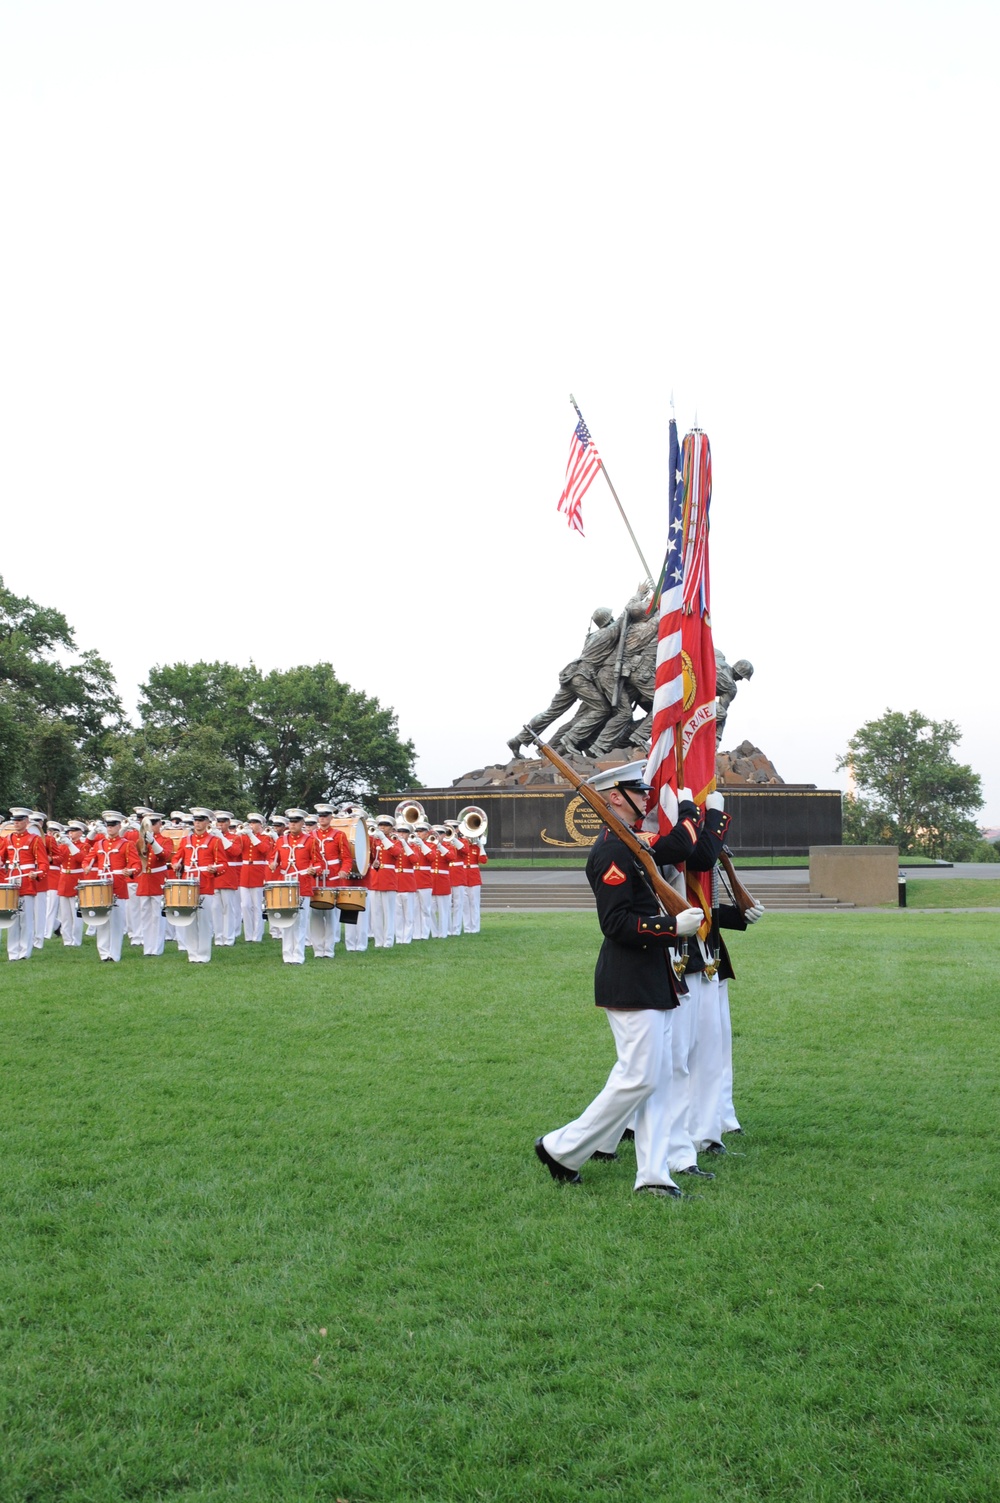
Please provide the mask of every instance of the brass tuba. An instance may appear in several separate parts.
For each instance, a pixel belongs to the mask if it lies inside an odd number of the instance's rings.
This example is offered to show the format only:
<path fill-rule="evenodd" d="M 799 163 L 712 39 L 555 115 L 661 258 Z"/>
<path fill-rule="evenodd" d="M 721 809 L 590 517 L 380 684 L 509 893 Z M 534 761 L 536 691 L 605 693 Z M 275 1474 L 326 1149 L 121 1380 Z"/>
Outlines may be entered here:
<path fill-rule="evenodd" d="M 466 839 L 479 841 L 485 839 L 488 826 L 488 817 L 485 811 L 479 806 L 467 806 L 458 813 L 458 832 Z"/>
<path fill-rule="evenodd" d="M 415 800 L 404 800 L 396 806 L 394 817 L 397 823 L 401 821 L 407 824 L 412 831 L 418 821 L 429 823 L 426 813 L 421 803 Z"/>

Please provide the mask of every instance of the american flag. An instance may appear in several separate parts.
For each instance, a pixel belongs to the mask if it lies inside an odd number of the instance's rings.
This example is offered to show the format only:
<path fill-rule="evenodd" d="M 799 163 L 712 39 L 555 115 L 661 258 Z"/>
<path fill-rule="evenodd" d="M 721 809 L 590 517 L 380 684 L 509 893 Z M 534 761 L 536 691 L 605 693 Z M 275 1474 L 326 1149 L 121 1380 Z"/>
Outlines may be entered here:
<path fill-rule="evenodd" d="M 659 834 L 669 833 L 677 819 L 676 729 L 684 713 L 684 687 L 681 638 L 684 595 L 684 488 L 676 421 L 672 417 L 669 426 L 669 475 L 668 538 L 665 557 L 658 587 L 659 611 L 657 662 L 653 706 L 653 722 L 650 753 L 645 776 L 650 785 L 649 812 L 656 810 Z"/>
<path fill-rule="evenodd" d="M 578 421 L 571 439 L 564 489 L 558 503 L 558 510 L 566 513 L 569 526 L 583 535 L 581 503 L 585 493 L 603 464 L 580 411 L 577 406 Z"/>

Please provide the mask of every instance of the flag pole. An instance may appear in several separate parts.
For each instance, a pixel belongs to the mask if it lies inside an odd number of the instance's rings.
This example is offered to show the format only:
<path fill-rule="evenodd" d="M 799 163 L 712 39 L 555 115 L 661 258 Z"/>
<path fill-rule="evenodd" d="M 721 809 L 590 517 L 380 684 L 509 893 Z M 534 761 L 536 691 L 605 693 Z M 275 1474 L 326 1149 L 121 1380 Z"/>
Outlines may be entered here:
<path fill-rule="evenodd" d="M 600 462 L 600 467 L 642 564 L 646 577 L 652 582 L 654 577 L 643 555 L 635 535 L 622 506 L 602 458 Z M 576 411 L 580 422 L 583 423 L 582 413 L 576 403 L 575 398 L 571 392 L 570 401 Z"/>

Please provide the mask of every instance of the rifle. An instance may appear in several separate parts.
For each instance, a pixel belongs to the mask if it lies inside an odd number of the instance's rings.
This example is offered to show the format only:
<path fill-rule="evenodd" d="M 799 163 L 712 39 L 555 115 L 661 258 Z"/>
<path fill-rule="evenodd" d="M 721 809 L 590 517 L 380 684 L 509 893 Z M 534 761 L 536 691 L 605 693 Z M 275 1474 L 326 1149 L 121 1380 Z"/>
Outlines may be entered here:
<path fill-rule="evenodd" d="M 720 864 L 725 872 L 730 893 L 741 912 L 745 912 L 748 908 L 756 906 L 756 900 L 743 885 L 738 878 L 728 849 L 724 848 L 720 860 Z"/>
<path fill-rule="evenodd" d="M 599 793 L 589 785 L 546 743 L 533 733 L 530 733 L 531 740 L 564 778 L 580 793 L 601 819 L 633 853 L 641 863 L 650 886 L 663 911 L 673 917 L 691 907 L 684 898 L 680 897 L 661 875 L 649 846 L 637 837 L 609 807 Z"/>
<path fill-rule="evenodd" d="M 620 633 L 615 662 L 615 679 L 614 688 L 611 700 L 612 709 L 616 710 L 619 706 L 621 695 L 624 658 L 629 621 L 628 611 L 626 610 L 621 617 Z"/>

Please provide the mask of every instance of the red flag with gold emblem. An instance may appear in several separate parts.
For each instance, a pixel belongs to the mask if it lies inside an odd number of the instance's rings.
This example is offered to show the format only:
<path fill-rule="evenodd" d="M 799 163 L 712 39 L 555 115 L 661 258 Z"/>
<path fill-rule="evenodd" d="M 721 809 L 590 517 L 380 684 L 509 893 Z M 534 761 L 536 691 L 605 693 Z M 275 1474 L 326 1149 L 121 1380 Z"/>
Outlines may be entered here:
<path fill-rule="evenodd" d="M 682 454 L 683 485 L 684 589 L 681 625 L 682 660 L 684 679 L 684 707 L 681 725 L 681 749 L 683 760 L 683 782 L 691 789 L 694 800 L 701 807 L 716 785 L 716 669 L 710 610 L 709 517 L 712 483 L 711 456 L 708 437 L 696 428 L 684 438 Z M 711 912 L 711 873 L 687 872 L 688 900 L 699 904 L 708 916 Z"/>

